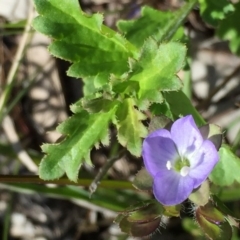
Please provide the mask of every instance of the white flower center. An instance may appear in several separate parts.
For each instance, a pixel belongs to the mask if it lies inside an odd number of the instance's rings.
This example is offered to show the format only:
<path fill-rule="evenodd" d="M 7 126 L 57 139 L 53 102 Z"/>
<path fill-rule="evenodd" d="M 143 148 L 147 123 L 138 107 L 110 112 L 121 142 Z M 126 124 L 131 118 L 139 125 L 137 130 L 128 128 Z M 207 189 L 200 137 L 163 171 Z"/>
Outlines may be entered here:
<path fill-rule="evenodd" d="M 186 166 L 185 166 L 181 168 L 180 172 L 181 176 L 183 176 L 184 177 L 188 175 L 190 171 L 190 167 Z"/>
<path fill-rule="evenodd" d="M 172 167 L 172 165 L 170 161 L 167 161 L 166 166 L 169 171 Z"/>

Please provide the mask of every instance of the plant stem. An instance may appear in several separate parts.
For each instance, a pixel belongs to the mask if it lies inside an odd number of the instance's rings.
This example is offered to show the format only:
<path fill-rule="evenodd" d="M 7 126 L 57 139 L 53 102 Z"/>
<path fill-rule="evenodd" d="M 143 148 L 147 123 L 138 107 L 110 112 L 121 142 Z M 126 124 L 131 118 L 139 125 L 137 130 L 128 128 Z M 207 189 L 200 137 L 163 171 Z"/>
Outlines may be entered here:
<path fill-rule="evenodd" d="M 114 157 L 112 158 L 104 164 L 104 166 L 100 169 L 98 173 L 92 182 L 89 187 L 90 194 L 93 194 L 96 190 L 98 186 L 98 182 L 99 184 L 101 180 L 112 166 L 115 162 L 123 157 L 126 153 L 125 149 L 121 151 L 120 152 L 117 157 Z"/>
<path fill-rule="evenodd" d="M 36 175 L 0 175 L 0 183 L 30 183 L 43 184 L 47 184 L 52 183 L 50 184 L 65 185 L 73 185 L 89 187 L 92 182 L 92 179 L 78 179 L 78 181 L 77 182 L 73 182 L 66 178 L 62 178 L 57 180 L 50 180 L 46 181 L 41 179 Z M 99 184 L 98 187 L 108 188 L 113 189 L 135 189 L 132 185 L 132 183 L 127 181 L 106 180 L 102 180 Z"/>

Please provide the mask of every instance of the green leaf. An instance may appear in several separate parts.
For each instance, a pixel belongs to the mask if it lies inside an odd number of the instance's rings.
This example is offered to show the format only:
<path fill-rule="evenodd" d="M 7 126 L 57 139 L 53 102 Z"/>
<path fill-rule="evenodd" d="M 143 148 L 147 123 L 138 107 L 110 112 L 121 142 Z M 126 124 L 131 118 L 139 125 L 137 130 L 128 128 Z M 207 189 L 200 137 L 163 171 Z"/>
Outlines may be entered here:
<path fill-rule="evenodd" d="M 238 201 L 240 198 L 240 194 L 239 187 L 240 189 L 240 184 L 234 184 L 234 185 L 228 188 L 224 188 L 224 191 L 221 191 L 217 194 L 220 199 L 225 202 Z"/>
<path fill-rule="evenodd" d="M 127 98 L 129 99 L 126 99 L 120 104 L 116 113 L 117 119 L 116 125 L 118 130 L 118 139 L 121 145 L 125 146 L 131 153 L 132 154 L 136 156 L 140 156 L 141 152 L 142 138 L 146 137 L 147 133 L 147 131 L 146 127 L 142 124 L 141 120 L 143 120 L 146 118 L 144 114 L 139 111 L 134 107 L 134 103 L 133 99 Z"/>
<path fill-rule="evenodd" d="M 232 184 L 236 181 L 240 183 L 240 160 L 231 150 L 229 146 L 225 145 L 223 145 L 220 149 L 219 151 L 220 159 L 219 161 L 212 172 L 209 177 L 212 182 L 217 185 L 222 186 L 228 186 Z"/>
<path fill-rule="evenodd" d="M 118 75 L 128 70 L 128 58 L 133 56 L 136 52 L 136 48 L 120 35 L 103 25 L 102 26 L 103 18 L 102 14 L 95 14 L 91 16 L 84 13 L 80 8 L 78 0 L 55 0 L 34 0 L 36 9 L 40 15 L 34 19 L 33 26 L 36 30 L 52 38 L 53 42 L 49 47 L 50 51 L 54 56 L 73 62 L 73 64 L 68 71 L 68 75 L 76 77 L 89 77 L 91 76 L 98 79 L 97 81 L 102 84 L 106 83 L 111 72 Z"/>
<path fill-rule="evenodd" d="M 130 78 L 129 76 L 129 81 L 136 81 L 139 85 L 138 95 L 139 101 L 138 106 L 141 106 L 144 101 L 158 102 L 162 102 L 163 98 L 159 91 L 174 91 L 178 90 L 182 87 L 182 83 L 176 74 L 180 70 L 184 63 L 186 52 L 186 48 L 184 45 L 175 42 L 163 43 L 158 46 L 156 42 L 153 39 L 149 38 L 145 43 L 142 49 L 141 55 L 138 61 L 132 64 L 132 68 Z"/>
<path fill-rule="evenodd" d="M 240 8 L 240 2 L 234 5 L 236 10 L 232 14 L 222 21 L 218 29 L 217 30 L 217 35 L 221 38 L 225 40 L 229 40 L 229 43 L 231 51 L 236 54 L 240 55 L 240 26 L 239 22 Z"/>
<path fill-rule="evenodd" d="M 144 40 L 151 36 L 159 43 L 164 41 L 168 41 L 173 38 L 174 39 L 178 39 L 182 38 L 183 34 L 183 30 L 182 26 L 185 19 L 188 15 L 197 2 L 197 0 L 190 0 L 189 2 L 182 6 L 179 10 L 172 13 L 168 12 L 163 12 L 157 11 L 148 7 L 142 7 L 142 16 L 138 20 L 128 21 L 120 21 L 118 24 L 119 29 L 125 33 L 127 39 L 138 47 L 143 45 Z"/>
<path fill-rule="evenodd" d="M 198 0 L 189 0 L 187 3 L 182 6 L 179 10 L 174 13 L 173 17 L 166 22 L 164 26 L 164 29 L 162 29 L 162 33 L 159 38 L 158 41 L 159 42 L 167 41 L 170 40 L 180 26 L 184 25 L 184 22 L 187 17 L 194 7 L 197 4 Z"/>
<path fill-rule="evenodd" d="M 166 22 L 168 22 L 174 17 L 176 13 L 174 12 L 164 12 L 153 9 L 148 6 L 144 6 L 141 10 L 141 16 L 139 19 L 135 20 L 126 21 L 124 20 L 120 20 L 117 24 L 118 28 L 122 31 L 127 39 L 133 44 L 138 47 L 141 47 L 146 39 L 151 36 L 151 37 L 157 41 L 161 38 Z M 184 34 L 183 29 L 181 25 L 172 38 L 178 40 L 182 38 Z"/>
<path fill-rule="evenodd" d="M 193 116 L 195 121 L 198 126 L 201 125 L 205 124 L 205 122 L 201 115 L 198 112 L 194 107 L 191 102 L 187 97 L 182 91 L 178 91 L 180 92 L 169 92 L 164 94 L 164 96 L 169 105 L 171 111 L 175 118 L 177 118 L 180 116 L 184 116 L 190 114 Z"/>
<path fill-rule="evenodd" d="M 40 165 L 39 174 L 42 179 L 47 180 L 56 179 L 61 177 L 65 172 L 71 181 L 76 181 L 78 177 L 78 172 L 81 165 L 84 161 L 84 159 L 90 163 L 89 154 L 92 147 L 100 141 L 104 141 L 105 144 L 108 143 L 108 127 L 109 123 L 115 115 L 116 107 L 111 109 L 107 112 L 102 112 L 93 114 L 89 114 L 88 112 L 83 110 L 82 112 L 77 113 L 61 124 L 57 129 L 60 132 L 67 137 L 61 142 L 57 144 L 44 144 L 42 147 L 43 151 L 47 154 L 42 160 Z"/>
<path fill-rule="evenodd" d="M 110 99 L 105 99 L 107 98 L 99 97 L 101 98 L 97 98 L 90 100 L 88 100 L 84 98 L 80 100 L 82 107 L 83 108 L 89 112 L 91 113 L 95 113 L 103 111 L 103 112 L 107 112 L 112 108 L 119 103 L 117 100 L 114 101 Z"/>
<path fill-rule="evenodd" d="M 226 17 L 228 13 L 235 11 L 232 3 L 226 0 L 199 0 L 200 6 L 200 11 L 202 16 L 205 21 L 214 26 L 217 26 L 220 20 L 222 20 Z"/>
<path fill-rule="evenodd" d="M 149 109 L 152 114 L 156 116 L 163 115 L 173 120 L 174 119 L 171 111 L 167 102 L 165 100 L 161 103 L 153 103 L 150 107 Z"/>

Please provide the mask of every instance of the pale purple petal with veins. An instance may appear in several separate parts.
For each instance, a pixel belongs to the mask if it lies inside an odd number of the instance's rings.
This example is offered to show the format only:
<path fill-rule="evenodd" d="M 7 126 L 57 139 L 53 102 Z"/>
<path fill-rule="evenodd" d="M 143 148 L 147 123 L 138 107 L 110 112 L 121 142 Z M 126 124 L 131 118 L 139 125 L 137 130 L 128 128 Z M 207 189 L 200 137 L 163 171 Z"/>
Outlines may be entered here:
<path fill-rule="evenodd" d="M 191 171 L 189 172 L 189 176 L 193 178 L 194 178 L 195 181 L 194 188 L 196 188 L 201 185 L 201 184 L 208 176 L 211 172 L 215 165 L 218 161 L 219 157 L 217 153 L 216 154 L 216 149 L 214 145 L 211 141 L 207 140 L 205 140 L 200 148 L 198 152 L 193 158 L 189 160 L 191 164 Z"/>
<path fill-rule="evenodd" d="M 173 140 L 177 146 L 178 148 L 179 153 L 183 156 L 187 154 L 191 154 L 199 149 L 199 148 L 202 144 L 203 140 L 203 138 L 193 119 L 191 115 L 181 118 L 174 122 L 171 128 L 171 135 Z"/>
<path fill-rule="evenodd" d="M 190 194 L 191 194 L 194 184 L 194 180 L 191 178 L 187 176 L 188 177 L 183 177 L 179 174 L 175 172 L 171 171 L 171 174 L 170 171 L 159 171 L 157 175 L 156 174 L 154 178 L 153 191 L 155 198 L 160 202 L 165 205 L 175 205 L 180 203 L 187 199 Z"/>
<path fill-rule="evenodd" d="M 177 151 L 177 150 L 174 143 L 171 138 L 170 132 L 164 129 L 160 129 L 149 135 L 146 141 L 143 142 L 143 149 L 142 153 L 144 161 L 145 166 L 149 173 L 154 176 L 158 171 L 160 169 L 165 168 L 168 160 L 174 159 L 178 156 Z M 152 159 L 149 162 L 148 159 Z"/>

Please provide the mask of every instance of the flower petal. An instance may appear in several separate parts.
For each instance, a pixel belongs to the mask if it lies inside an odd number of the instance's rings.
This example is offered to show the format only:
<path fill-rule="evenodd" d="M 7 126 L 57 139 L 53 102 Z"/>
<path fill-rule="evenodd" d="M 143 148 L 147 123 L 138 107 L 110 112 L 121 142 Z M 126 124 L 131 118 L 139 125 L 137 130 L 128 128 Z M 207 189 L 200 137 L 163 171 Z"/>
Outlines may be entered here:
<path fill-rule="evenodd" d="M 164 205 L 174 205 L 182 203 L 182 202 L 188 198 L 191 193 L 193 189 L 194 184 L 194 180 L 188 176 L 184 177 L 180 175 L 180 174 L 173 171 L 164 170 L 166 171 L 161 171 L 154 177 L 153 190 L 154 195 L 157 200 Z"/>
<path fill-rule="evenodd" d="M 199 147 L 202 145 L 203 139 L 203 138 L 199 130 L 194 121 L 193 116 L 189 115 L 182 118 L 181 118 L 174 122 L 171 128 L 171 132 L 172 138 L 176 145 L 178 150 L 179 154 L 186 157 L 192 154 L 196 151 L 198 151 Z"/>
<path fill-rule="evenodd" d="M 168 161 L 173 161 L 178 155 L 176 147 L 174 143 L 171 138 L 170 132 L 168 130 L 164 129 L 159 129 L 151 134 L 144 140 L 143 145 L 143 149 L 142 154 L 145 166 L 147 170 L 153 177 L 157 174 L 159 170 L 163 169 L 167 169 L 167 165 L 166 167 Z"/>
<path fill-rule="evenodd" d="M 219 156 L 217 151 L 214 145 L 211 141 L 207 140 L 205 140 L 202 145 L 199 149 L 197 153 L 190 158 L 189 159 L 191 167 L 191 169 L 188 175 L 194 179 L 194 188 L 196 188 L 200 186 L 203 181 L 205 181 L 208 176 L 211 172 L 218 161 L 219 160 Z"/>

